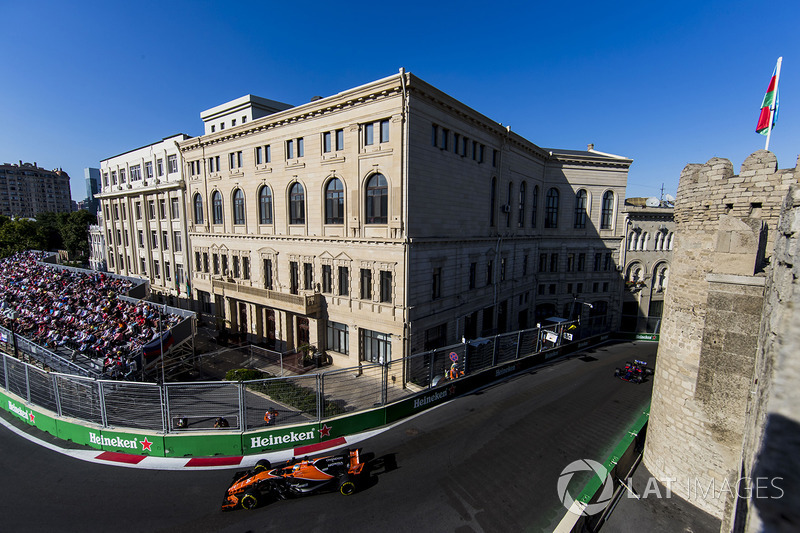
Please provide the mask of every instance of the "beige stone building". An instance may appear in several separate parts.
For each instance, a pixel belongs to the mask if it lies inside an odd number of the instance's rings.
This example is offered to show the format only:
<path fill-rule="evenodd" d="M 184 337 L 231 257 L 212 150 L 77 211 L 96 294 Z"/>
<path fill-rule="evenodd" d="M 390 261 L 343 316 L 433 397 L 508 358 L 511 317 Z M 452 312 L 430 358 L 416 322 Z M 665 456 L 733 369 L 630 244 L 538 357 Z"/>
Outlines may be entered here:
<path fill-rule="evenodd" d="M 107 252 L 107 270 L 117 274 L 149 279 L 151 288 L 157 294 L 167 298 L 188 297 L 189 289 L 188 233 L 184 185 L 178 142 L 189 138 L 182 133 L 101 161 L 101 192 L 95 196 L 100 199 L 102 215 L 101 219 Z"/>
<path fill-rule="evenodd" d="M 652 198 L 626 198 L 624 207 L 626 234 L 621 253 L 625 283 L 622 300 L 622 318 L 619 330 L 627 332 L 658 334 L 663 313 L 664 295 L 669 282 L 669 272 L 674 240 L 674 230 L 673 207 L 670 202 Z"/>
<path fill-rule="evenodd" d="M 616 326 L 619 320 L 619 252 L 624 233 L 622 205 L 630 159 L 600 152 L 543 149 L 408 73 L 402 73 L 295 107 L 247 96 L 204 112 L 205 135 L 179 142 L 184 169 L 193 270 L 192 289 L 203 311 L 216 313 L 250 340 L 288 349 L 310 344 L 339 364 L 351 366 L 359 361 L 384 361 L 468 338 L 527 327 L 546 317 L 585 314 L 587 327 Z"/>

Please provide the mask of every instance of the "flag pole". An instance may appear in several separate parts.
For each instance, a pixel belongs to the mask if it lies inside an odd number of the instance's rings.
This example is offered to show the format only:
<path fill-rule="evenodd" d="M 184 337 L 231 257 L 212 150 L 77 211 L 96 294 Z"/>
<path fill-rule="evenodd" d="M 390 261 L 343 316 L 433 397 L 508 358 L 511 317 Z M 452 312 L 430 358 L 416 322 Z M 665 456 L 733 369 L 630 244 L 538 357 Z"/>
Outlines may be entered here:
<path fill-rule="evenodd" d="M 778 58 L 776 69 L 775 84 L 775 97 L 772 106 L 770 106 L 770 110 L 768 128 L 766 142 L 765 146 L 765 150 L 769 150 L 769 145 L 771 134 L 772 127 L 773 123 L 774 113 L 777 108 L 778 102 L 779 81 L 782 61 L 782 56 Z"/>

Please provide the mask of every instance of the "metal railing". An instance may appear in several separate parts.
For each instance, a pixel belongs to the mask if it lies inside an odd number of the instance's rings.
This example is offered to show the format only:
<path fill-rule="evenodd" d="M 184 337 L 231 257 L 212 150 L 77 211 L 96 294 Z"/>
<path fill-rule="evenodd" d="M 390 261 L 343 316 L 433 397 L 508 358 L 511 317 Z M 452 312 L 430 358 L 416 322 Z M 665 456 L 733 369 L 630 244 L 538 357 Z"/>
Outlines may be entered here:
<path fill-rule="evenodd" d="M 555 353 L 573 322 L 563 322 L 557 325 L 502 334 L 470 341 L 417 354 L 383 364 L 367 363 L 353 367 L 298 375 L 285 375 L 243 382 L 220 381 L 159 384 L 96 379 L 57 372 L 48 372 L 6 354 L 0 354 L 0 387 L 32 404 L 49 410 L 60 416 L 70 417 L 105 427 L 120 427 L 170 433 L 210 429 L 219 417 L 225 418 L 231 431 L 262 429 L 270 425 L 283 425 L 318 422 L 328 418 L 370 409 L 398 401 L 438 385 L 455 363 L 457 376 L 473 374 L 498 365 L 547 351 Z M 277 412 L 277 416 L 268 422 L 265 418 L 266 411 Z M 280 361 L 280 354 L 258 353 L 259 357 L 273 357 Z M 0 342 L 0 347 L 8 351 L 9 343 Z"/>

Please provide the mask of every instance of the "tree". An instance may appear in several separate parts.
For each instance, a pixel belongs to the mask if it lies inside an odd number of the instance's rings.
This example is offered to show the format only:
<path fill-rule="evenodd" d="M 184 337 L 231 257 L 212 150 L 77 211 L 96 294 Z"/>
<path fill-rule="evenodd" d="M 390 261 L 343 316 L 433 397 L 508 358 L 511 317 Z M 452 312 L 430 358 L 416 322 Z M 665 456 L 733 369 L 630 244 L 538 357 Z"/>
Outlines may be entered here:
<path fill-rule="evenodd" d="M 80 210 L 65 214 L 59 214 L 60 231 L 64 246 L 72 256 L 79 256 L 88 257 L 90 250 L 88 238 L 88 225 L 97 223 L 96 216 L 91 214 L 85 210 Z"/>
<path fill-rule="evenodd" d="M 38 223 L 27 219 L 12 220 L 2 217 L 6 221 L 0 221 L 0 256 L 6 257 L 15 253 L 27 250 L 34 249 L 42 250 L 46 243 L 38 231 Z"/>

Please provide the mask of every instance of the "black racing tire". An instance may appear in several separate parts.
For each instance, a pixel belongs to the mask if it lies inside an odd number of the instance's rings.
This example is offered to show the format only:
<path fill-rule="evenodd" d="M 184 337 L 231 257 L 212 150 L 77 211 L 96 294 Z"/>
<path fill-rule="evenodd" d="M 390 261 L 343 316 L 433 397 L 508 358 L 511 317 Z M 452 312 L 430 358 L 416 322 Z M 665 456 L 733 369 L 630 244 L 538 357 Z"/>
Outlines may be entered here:
<path fill-rule="evenodd" d="M 255 472 L 259 472 L 269 470 L 271 469 L 271 464 L 268 460 L 264 459 L 257 461 L 256 466 L 255 464 L 254 470 Z"/>
<path fill-rule="evenodd" d="M 358 488 L 354 478 L 348 474 L 346 474 L 339 480 L 339 491 L 342 495 L 349 496 L 355 493 Z"/>
<path fill-rule="evenodd" d="M 620 368 L 616 368 L 615 371 L 615 377 L 619 377 L 621 373 L 621 369 Z"/>
<path fill-rule="evenodd" d="M 242 496 L 240 500 L 240 504 L 243 509 L 250 510 L 254 509 L 258 506 L 259 502 L 259 494 L 253 491 L 248 491 Z"/>
<path fill-rule="evenodd" d="M 645 370 L 645 374 L 648 375 L 653 375 L 654 371 L 654 370 L 650 368 L 646 368 Z"/>

